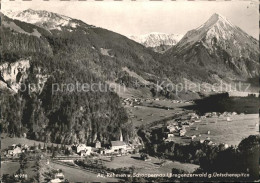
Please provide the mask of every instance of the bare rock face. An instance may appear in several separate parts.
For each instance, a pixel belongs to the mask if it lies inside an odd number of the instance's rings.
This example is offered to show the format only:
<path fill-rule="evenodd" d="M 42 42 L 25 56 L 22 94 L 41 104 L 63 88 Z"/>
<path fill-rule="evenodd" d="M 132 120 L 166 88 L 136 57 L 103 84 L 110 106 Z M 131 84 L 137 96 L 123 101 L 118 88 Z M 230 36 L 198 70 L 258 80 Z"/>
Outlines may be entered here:
<path fill-rule="evenodd" d="M 30 93 L 34 92 L 35 93 L 41 93 L 42 89 L 44 86 L 48 78 L 48 75 L 42 73 L 42 69 L 40 68 L 36 68 L 37 71 L 34 72 L 38 74 L 36 74 L 35 77 L 35 83 L 30 83 L 30 85 L 25 85 L 25 82 L 28 78 L 28 76 L 30 72 L 29 70 L 31 65 L 29 60 L 27 59 L 22 59 L 15 62 L 9 63 L 5 63 L 0 65 L 1 80 L 0 81 L 0 88 L 7 88 L 16 93 L 20 90 L 24 91 L 22 90 L 28 89 Z M 28 88 L 22 88 L 24 87 L 30 87 Z"/>
<path fill-rule="evenodd" d="M 30 66 L 29 60 L 22 60 L 12 63 L 7 63 L 0 65 L 1 76 L 2 78 L 0 86 L 2 88 L 6 88 L 6 87 L 16 92 L 21 88 L 21 82 L 27 78 L 28 76 L 28 70 Z"/>

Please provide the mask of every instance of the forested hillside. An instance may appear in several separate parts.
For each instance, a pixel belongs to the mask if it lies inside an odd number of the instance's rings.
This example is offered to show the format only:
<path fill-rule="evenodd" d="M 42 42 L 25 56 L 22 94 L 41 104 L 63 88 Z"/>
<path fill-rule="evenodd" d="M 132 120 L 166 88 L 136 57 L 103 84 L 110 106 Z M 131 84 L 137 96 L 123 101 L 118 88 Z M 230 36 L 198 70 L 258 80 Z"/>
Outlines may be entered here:
<path fill-rule="evenodd" d="M 106 59 L 94 52 L 89 44 L 89 40 L 79 33 L 71 34 L 68 32 L 58 36 L 56 32 L 50 33 L 43 29 L 23 22 L 13 21 L 5 17 L 6 24 L 1 31 L 2 37 L 3 47 L 1 63 L 9 63 L 11 68 L 11 63 L 26 59 L 30 59 L 30 68 L 25 72 L 28 76 L 25 80 L 19 81 L 19 84 L 28 90 L 22 89 L 16 93 L 11 89 L 1 87 L 1 122 L 4 131 L 13 136 L 22 136 L 25 132 L 29 138 L 46 141 L 69 144 L 77 142 L 86 142 L 90 143 L 98 139 L 105 143 L 111 140 L 119 139 L 121 131 L 126 141 L 133 136 L 131 125 L 128 121 L 127 115 L 124 109 L 120 104 L 120 100 L 117 94 L 111 91 L 96 91 L 82 92 L 74 91 L 70 92 L 58 91 L 53 94 L 52 89 L 53 84 L 59 86 L 68 84 L 85 83 L 101 83 L 104 88 L 106 87 L 105 82 L 108 77 L 109 72 L 105 70 L 93 70 L 96 65 L 99 69 L 102 64 L 107 65 L 101 68 L 109 69 L 118 64 Z M 40 37 L 32 35 L 30 30 L 36 29 L 41 33 Z M 40 84 L 43 85 L 42 91 L 36 90 L 31 86 Z M 17 27 L 23 28 L 26 34 L 17 29 Z M 104 77 L 98 77 L 105 73 Z M 47 78 L 46 82 L 41 78 Z M 11 79 L 6 82 L 12 83 Z M 8 70 L 4 75 L 8 75 Z M 18 74 L 13 76 L 17 77 Z"/>

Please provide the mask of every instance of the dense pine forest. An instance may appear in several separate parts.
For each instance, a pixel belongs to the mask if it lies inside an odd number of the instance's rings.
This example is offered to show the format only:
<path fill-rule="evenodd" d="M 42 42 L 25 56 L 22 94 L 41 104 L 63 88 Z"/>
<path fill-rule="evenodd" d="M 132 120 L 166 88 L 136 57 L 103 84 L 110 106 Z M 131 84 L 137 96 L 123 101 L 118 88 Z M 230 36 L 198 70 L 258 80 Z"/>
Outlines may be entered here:
<path fill-rule="evenodd" d="M 48 33 L 44 30 L 35 26 L 34 28 L 40 31 L 44 37 L 38 38 L 31 35 L 27 35 L 11 31 L 8 27 L 1 30 L 2 34 L 3 49 L 1 63 L 9 62 L 10 64 L 19 60 L 30 59 L 30 67 L 25 73 L 29 76 L 20 83 L 25 87 L 25 90 L 21 90 L 16 93 L 9 89 L 1 89 L 1 117 L 2 131 L 12 136 L 22 137 L 25 133 L 29 138 L 47 142 L 53 142 L 66 144 L 81 143 L 91 143 L 98 139 L 104 143 L 114 140 L 118 140 L 122 132 L 125 141 L 129 140 L 133 135 L 131 124 L 128 120 L 126 112 L 122 106 L 118 95 L 110 90 L 98 90 L 85 92 L 71 91 L 57 91 L 53 93 L 53 85 L 60 86 L 68 84 L 85 83 L 89 84 L 94 83 L 101 83 L 103 89 L 107 87 L 105 81 L 102 77 L 98 77 L 97 71 L 93 71 L 95 56 L 97 61 L 102 62 L 102 58 L 94 54 L 90 56 L 88 41 L 70 34 L 58 35 Z M 47 78 L 42 91 L 34 90 L 31 85 L 43 84 L 39 77 Z M 104 62 L 104 64 L 108 64 L 106 68 L 115 67 L 116 63 L 110 63 Z M 25 27 L 28 24 L 17 21 Z"/>

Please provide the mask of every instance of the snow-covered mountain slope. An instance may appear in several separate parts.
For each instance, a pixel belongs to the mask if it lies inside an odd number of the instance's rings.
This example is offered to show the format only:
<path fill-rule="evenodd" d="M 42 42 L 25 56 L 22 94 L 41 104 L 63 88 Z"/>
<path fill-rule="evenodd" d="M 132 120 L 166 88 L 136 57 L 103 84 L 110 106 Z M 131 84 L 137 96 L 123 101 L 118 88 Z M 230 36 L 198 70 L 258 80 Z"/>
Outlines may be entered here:
<path fill-rule="evenodd" d="M 7 11 L 3 10 L 2 13 L 8 17 L 12 19 L 14 19 L 33 24 L 44 28 L 48 30 L 61 30 L 65 28 L 70 30 L 71 31 L 78 26 L 79 26 L 79 22 L 69 17 L 50 12 L 43 10 L 38 10 L 26 9 L 28 10 L 20 11 L 15 11 L 9 10 Z"/>
<path fill-rule="evenodd" d="M 238 27 L 229 22 L 225 17 L 215 13 L 211 16 L 209 20 L 199 27 L 195 29 L 188 32 L 185 35 L 179 42 L 176 46 L 180 50 L 188 47 L 199 41 L 203 41 L 208 48 L 213 49 L 214 45 L 219 44 L 225 48 L 226 49 L 228 49 L 228 45 L 229 46 L 235 45 L 235 48 L 241 51 L 242 48 L 245 43 L 252 44 L 252 42 L 254 44 L 258 41 L 244 32 Z M 238 54 L 241 55 L 241 53 Z"/>
<path fill-rule="evenodd" d="M 179 40 L 183 37 L 183 35 L 175 34 L 171 34 L 161 33 L 153 32 L 148 34 L 137 36 L 129 36 L 129 38 L 141 44 L 142 44 L 147 47 L 157 47 L 163 45 L 171 46 L 176 45 Z"/>
<path fill-rule="evenodd" d="M 181 40 L 173 47 L 164 53 L 162 60 L 167 60 L 173 64 L 176 68 L 176 72 L 182 72 L 185 76 L 191 78 L 196 78 L 200 80 L 204 78 L 211 78 L 215 83 L 214 76 L 217 75 L 221 78 L 233 80 L 245 80 L 249 78 L 258 76 L 260 70 L 258 61 L 259 55 L 259 44 L 257 40 L 243 31 L 238 27 L 234 25 L 226 18 L 218 14 L 213 14 L 204 24 L 197 28 L 187 32 Z"/>

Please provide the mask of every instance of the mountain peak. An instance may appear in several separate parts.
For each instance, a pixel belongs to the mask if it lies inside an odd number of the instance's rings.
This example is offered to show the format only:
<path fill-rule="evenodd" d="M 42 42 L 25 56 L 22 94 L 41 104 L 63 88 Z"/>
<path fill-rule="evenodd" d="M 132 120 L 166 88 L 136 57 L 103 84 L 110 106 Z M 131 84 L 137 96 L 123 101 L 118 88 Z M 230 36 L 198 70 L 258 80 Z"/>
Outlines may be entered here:
<path fill-rule="evenodd" d="M 242 80 L 245 78 L 256 77 L 260 70 L 258 61 L 259 53 L 259 45 L 258 41 L 238 27 L 229 22 L 224 16 L 214 13 L 216 14 L 211 15 L 207 21 L 199 27 L 189 31 L 185 35 L 177 44 L 177 45 L 168 50 L 162 60 L 167 60 L 172 61 L 174 66 L 179 67 L 175 70 L 181 70 L 184 68 L 185 72 L 183 75 L 189 79 L 200 78 L 204 81 L 204 78 L 208 78 L 210 82 L 218 82 L 224 80 L 229 81 Z"/>
<path fill-rule="evenodd" d="M 221 21 L 225 21 L 226 18 L 220 15 L 221 14 L 214 13 L 208 20 L 208 22 L 217 23 L 215 22 Z"/>
<path fill-rule="evenodd" d="M 209 20 L 212 19 L 217 21 L 215 22 L 220 21 L 227 22 L 231 24 L 226 17 L 217 13 L 214 13 L 210 18 Z"/>
<path fill-rule="evenodd" d="M 201 40 L 206 37 L 206 39 L 215 37 L 218 41 L 220 39 L 225 40 L 229 40 L 234 35 L 233 33 L 238 31 L 236 26 L 229 22 L 227 18 L 219 14 L 215 13 L 206 21 L 206 22 L 199 27 L 190 31 L 189 30 L 176 46 L 180 48 L 187 47 L 188 47 Z"/>
<path fill-rule="evenodd" d="M 221 18 L 225 18 L 225 17 L 217 13 L 214 13 L 210 18 L 210 19 L 213 18 L 217 18 L 217 19 Z"/>
<path fill-rule="evenodd" d="M 227 18 L 217 13 L 214 13 L 206 22 L 196 29 L 198 30 L 203 28 L 204 29 L 208 29 L 217 24 L 219 25 L 217 26 L 223 27 L 232 26 L 230 27 L 235 27 Z"/>

